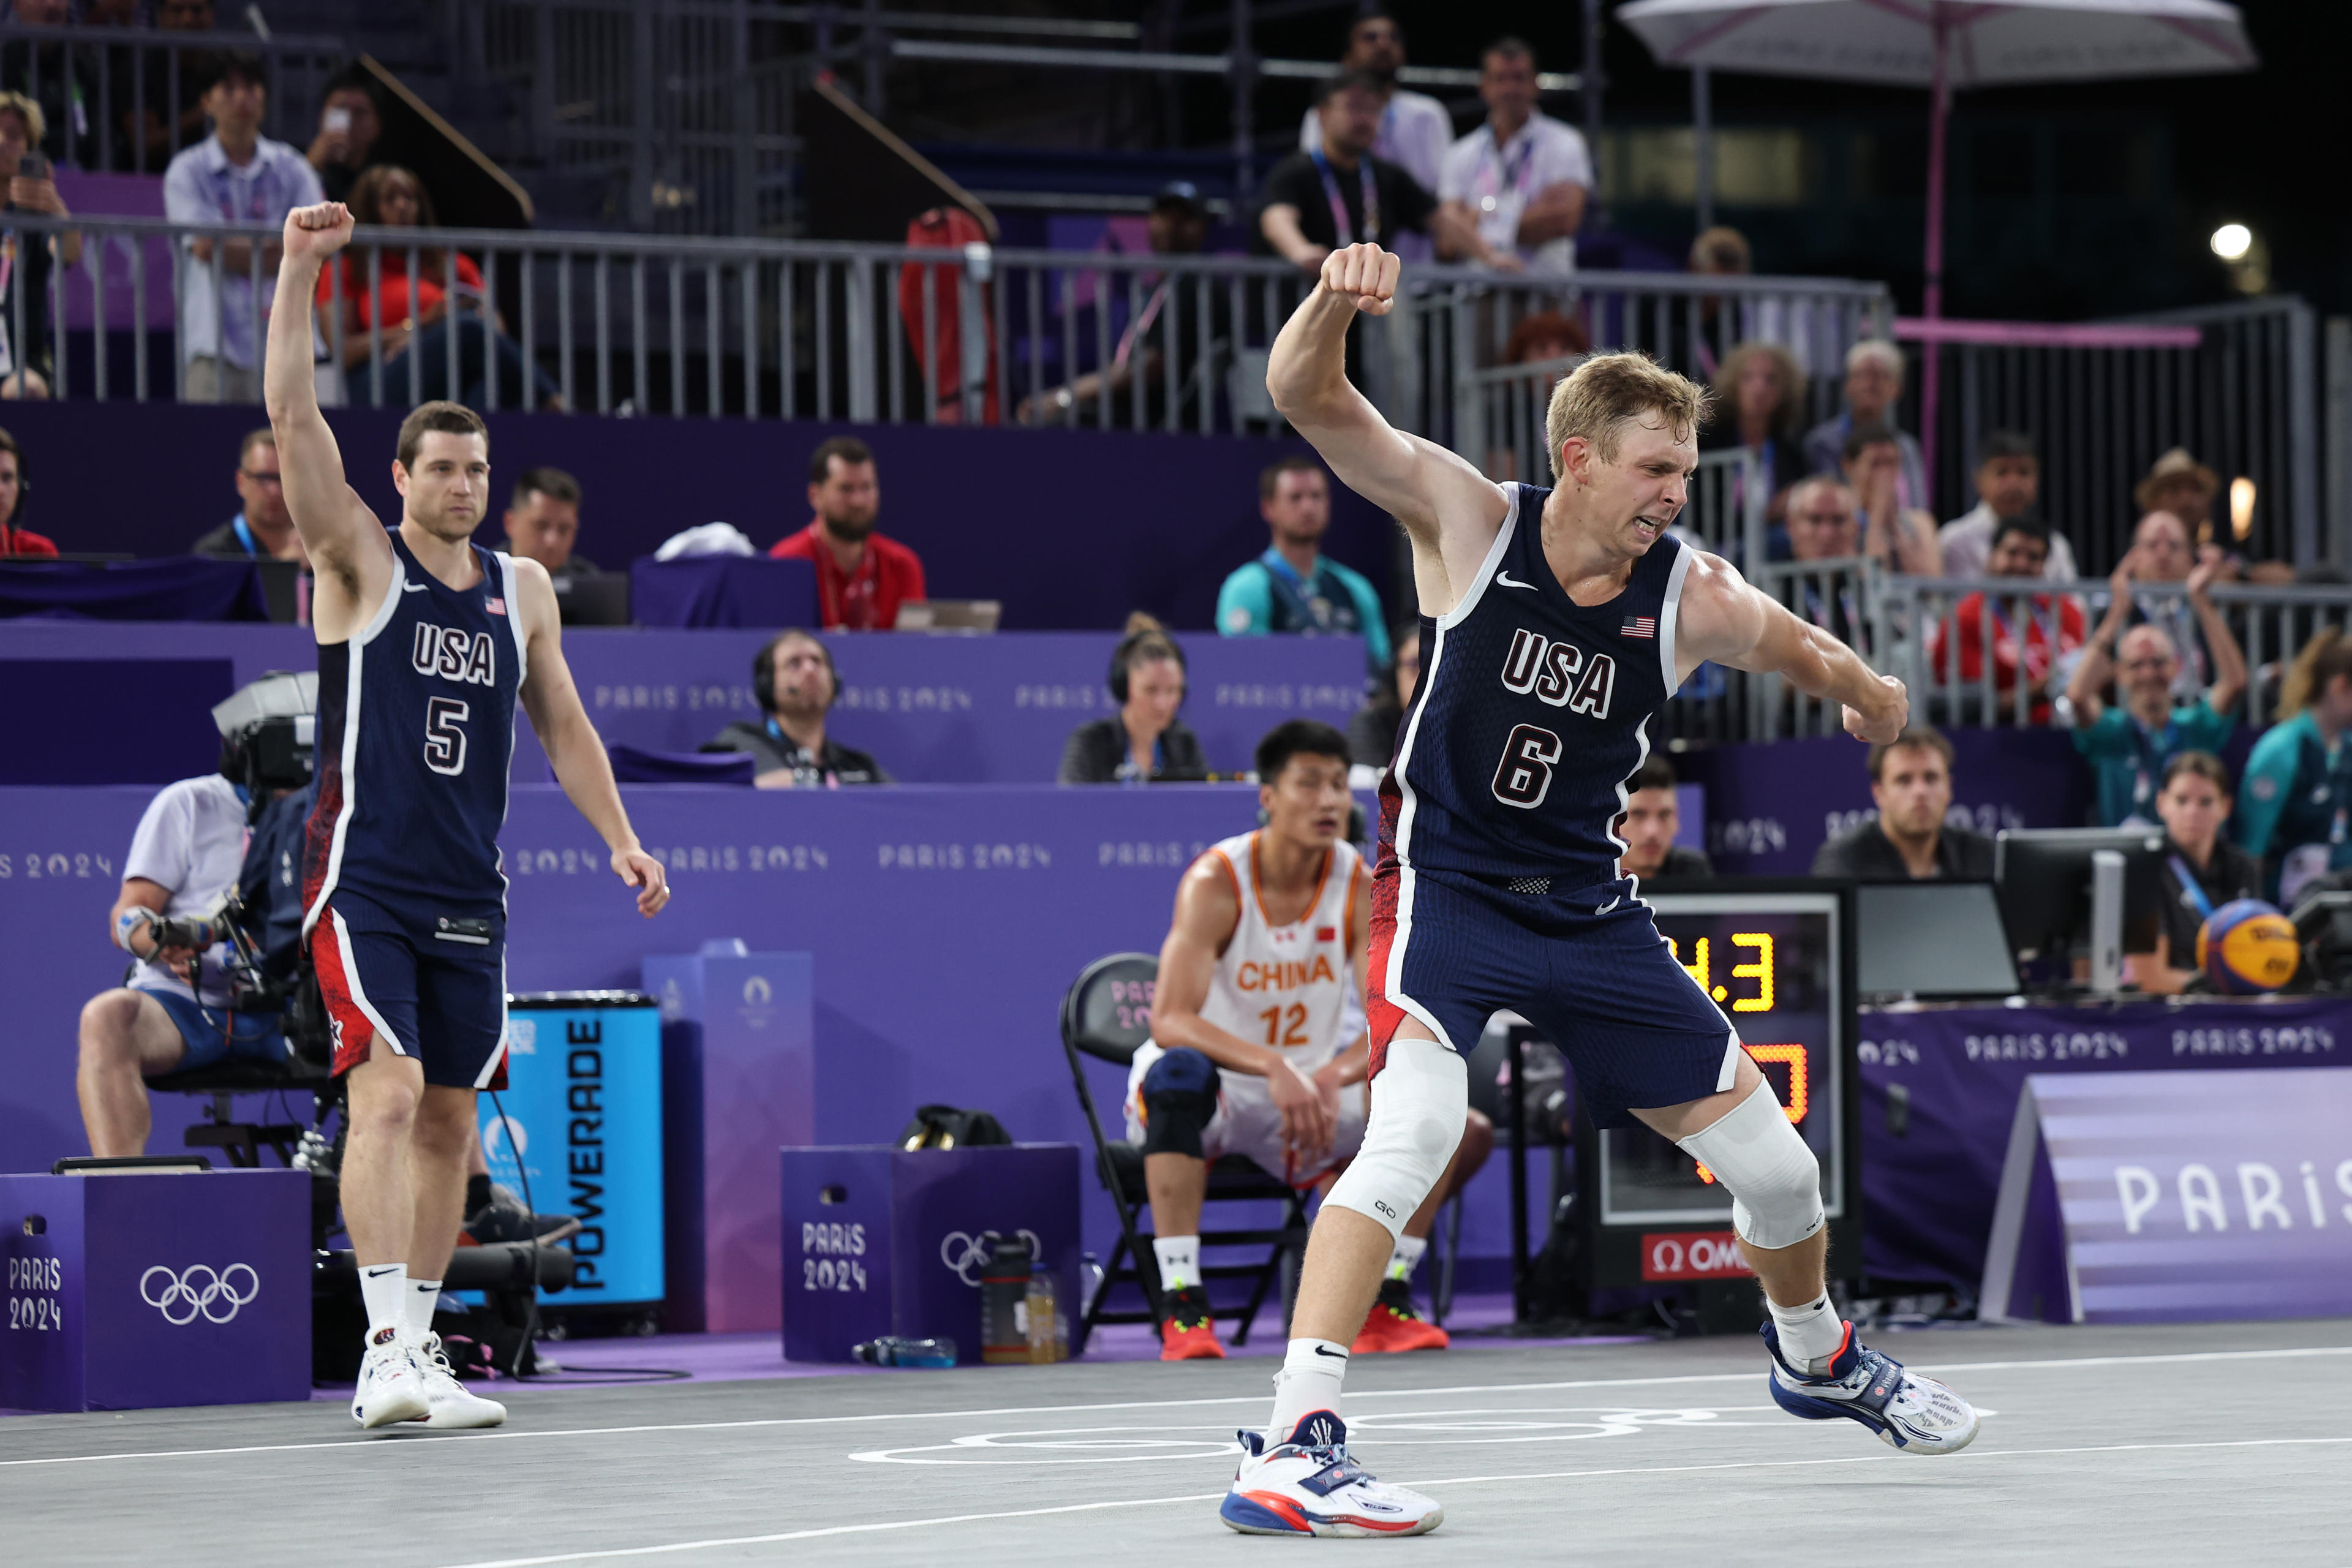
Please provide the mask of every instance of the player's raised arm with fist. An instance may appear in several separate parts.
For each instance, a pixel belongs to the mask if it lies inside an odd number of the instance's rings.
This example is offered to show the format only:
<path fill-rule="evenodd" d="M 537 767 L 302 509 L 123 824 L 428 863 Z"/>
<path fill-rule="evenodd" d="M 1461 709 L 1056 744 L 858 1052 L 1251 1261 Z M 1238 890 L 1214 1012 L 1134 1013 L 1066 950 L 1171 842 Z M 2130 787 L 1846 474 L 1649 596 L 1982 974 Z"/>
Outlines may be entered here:
<path fill-rule="evenodd" d="M 1316 285 L 1280 331 L 1270 353 L 1267 384 L 1276 407 L 1313 445 L 1343 483 L 1395 516 L 1412 540 L 1419 601 L 1426 612 L 1444 613 L 1458 597 L 1452 584 L 1472 580 L 1508 508 L 1501 489 L 1464 458 L 1430 440 L 1395 429 L 1346 377 L 1347 336 L 1358 315 L 1386 316 L 1394 307 L 1400 270 L 1399 258 L 1375 245 L 1356 243 L 1325 257 Z"/>
<path fill-rule="evenodd" d="M 350 239 L 356 225 L 348 208 L 339 202 L 293 208 L 282 226 L 283 253 L 269 323 L 264 380 L 267 408 L 277 441 L 285 500 L 318 576 L 312 622 L 321 642 L 339 641 L 364 623 L 390 584 L 394 558 L 382 523 L 348 484 L 338 444 L 319 406 L 314 378 L 314 343 L 311 307 L 320 269 Z"/>

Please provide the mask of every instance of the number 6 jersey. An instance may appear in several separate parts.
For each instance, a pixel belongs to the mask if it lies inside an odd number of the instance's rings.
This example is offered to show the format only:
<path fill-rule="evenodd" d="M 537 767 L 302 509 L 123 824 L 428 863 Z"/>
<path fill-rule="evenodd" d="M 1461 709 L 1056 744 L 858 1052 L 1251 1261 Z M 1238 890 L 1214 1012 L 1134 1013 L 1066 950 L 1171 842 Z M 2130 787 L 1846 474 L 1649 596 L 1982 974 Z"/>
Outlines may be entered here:
<path fill-rule="evenodd" d="M 1511 506 L 1477 574 L 1451 614 L 1422 621 L 1424 672 L 1382 786 L 1382 853 L 1401 867 L 1500 881 L 1547 879 L 1562 891 L 1613 881 L 1623 846 L 1612 829 L 1626 803 L 1623 786 L 1647 757 L 1647 724 L 1673 693 L 1677 606 L 1692 552 L 1673 535 L 1663 536 L 1633 564 L 1626 589 L 1603 604 L 1582 607 L 1570 599 L 1545 558 L 1540 534 L 1547 488 L 1506 484 Z"/>
<path fill-rule="evenodd" d="M 505 888 L 496 839 L 505 819 L 517 698 L 525 671 L 524 644 L 515 620 L 516 574 L 509 556 L 474 545 L 483 579 L 468 590 L 450 589 L 419 564 L 396 530 L 390 531 L 395 563 L 386 595 L 367 625 L 346 642 L 320 645 L 315 757 L 320 789 L 306 841 L 306 932 L 338 888 L 367 895 L 390 907 L 467 918 L 503 912 Z"/>

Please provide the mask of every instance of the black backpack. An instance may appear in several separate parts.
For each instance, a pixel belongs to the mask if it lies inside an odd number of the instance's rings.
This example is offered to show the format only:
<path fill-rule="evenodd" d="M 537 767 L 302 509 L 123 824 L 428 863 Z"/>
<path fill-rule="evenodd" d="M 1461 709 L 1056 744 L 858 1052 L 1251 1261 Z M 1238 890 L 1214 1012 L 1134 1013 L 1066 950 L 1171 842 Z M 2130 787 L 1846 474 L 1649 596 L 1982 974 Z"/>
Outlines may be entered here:
<path fill-rule="evenodd" d="M 1010 1145 L 1013 1141 L 999 1121 L 989 1112 L 944 1105 L 921 1105 L 898 1137 L 898 1146 L 904 1151 L 955 1149 L 980 1146 Z"/>

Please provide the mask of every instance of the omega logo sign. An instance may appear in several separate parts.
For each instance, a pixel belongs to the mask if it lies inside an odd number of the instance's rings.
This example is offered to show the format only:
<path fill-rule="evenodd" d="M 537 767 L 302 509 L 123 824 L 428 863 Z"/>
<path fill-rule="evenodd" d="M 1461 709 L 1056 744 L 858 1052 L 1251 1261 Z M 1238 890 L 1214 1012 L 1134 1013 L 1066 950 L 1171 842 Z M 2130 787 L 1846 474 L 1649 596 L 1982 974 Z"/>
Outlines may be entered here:
<path fill-rule="evenodd" d="M 1738 1243 L 1736 1233 L 1727 1230 L 1671 1233 L 1645 1233 L 1642 1237 L 1642 1279 L 1646 1282 L 1744 1277 L 1750 1273 Z"/>

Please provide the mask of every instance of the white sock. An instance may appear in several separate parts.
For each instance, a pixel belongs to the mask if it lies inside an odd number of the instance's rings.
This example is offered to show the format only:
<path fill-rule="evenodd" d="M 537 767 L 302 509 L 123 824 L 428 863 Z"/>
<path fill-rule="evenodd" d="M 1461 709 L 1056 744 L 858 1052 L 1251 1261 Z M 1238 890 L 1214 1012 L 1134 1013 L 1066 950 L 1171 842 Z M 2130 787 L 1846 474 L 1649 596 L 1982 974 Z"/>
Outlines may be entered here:
<path fill-rule="evenodd" d="M 1191 1236 L 1154 1237 L 1153 1247 L 1159 1265 L 1162 1289 L 1171 1291 L 1197 1287 L 1202 1283 L 1199 1260 L 1200 1241 L 1197 1235 Z"/>
<path fill-rule="evenodd" d="M 409 1292 L 405 1265 L 362 1266 L 358 1271 L 368 1321 L 368 1339 L 373 1342 L 386 1328 L 398 1332 L 404 1325 Z"/>
<path fill-rule="evenodd" d="M 1349 1355 L 1348 1346 L 1313 1338 L 1290 1340 L 1283 1368 L 1276 1380 L 1276 1395 L 1266 1438 L 1271 1445 L 1287 1440 L 1301 1417 L 1317 1411 L 1338 1413 Z"/>
<path fill-rule="evenodd" d="M 1823 1373 L 1844 1342 L 1844 1323 L 1825 1292 L 1813 1302 L 1796 1308 L 1784 1307 L 1767 1299 L 1767 1306 L 1777 1328 L 1782 1356 L 1797 1371 L 1814 1375 Z"/>
<path fill-rule="evenodd" d="M 1401 1234 L 1395 1243 L 1385 1278 L 1395 1280 L 1409 1280 L 1427 1249 L 1427 1238 Z"/>
<path fill-rule="evenodd" d="M 442 1285 L 440 1280 L 425 1280 L 411 1279 L 406 1324 L 413 1336 L 420 1337 L 432 1331 L 433 1314 Z"/>

